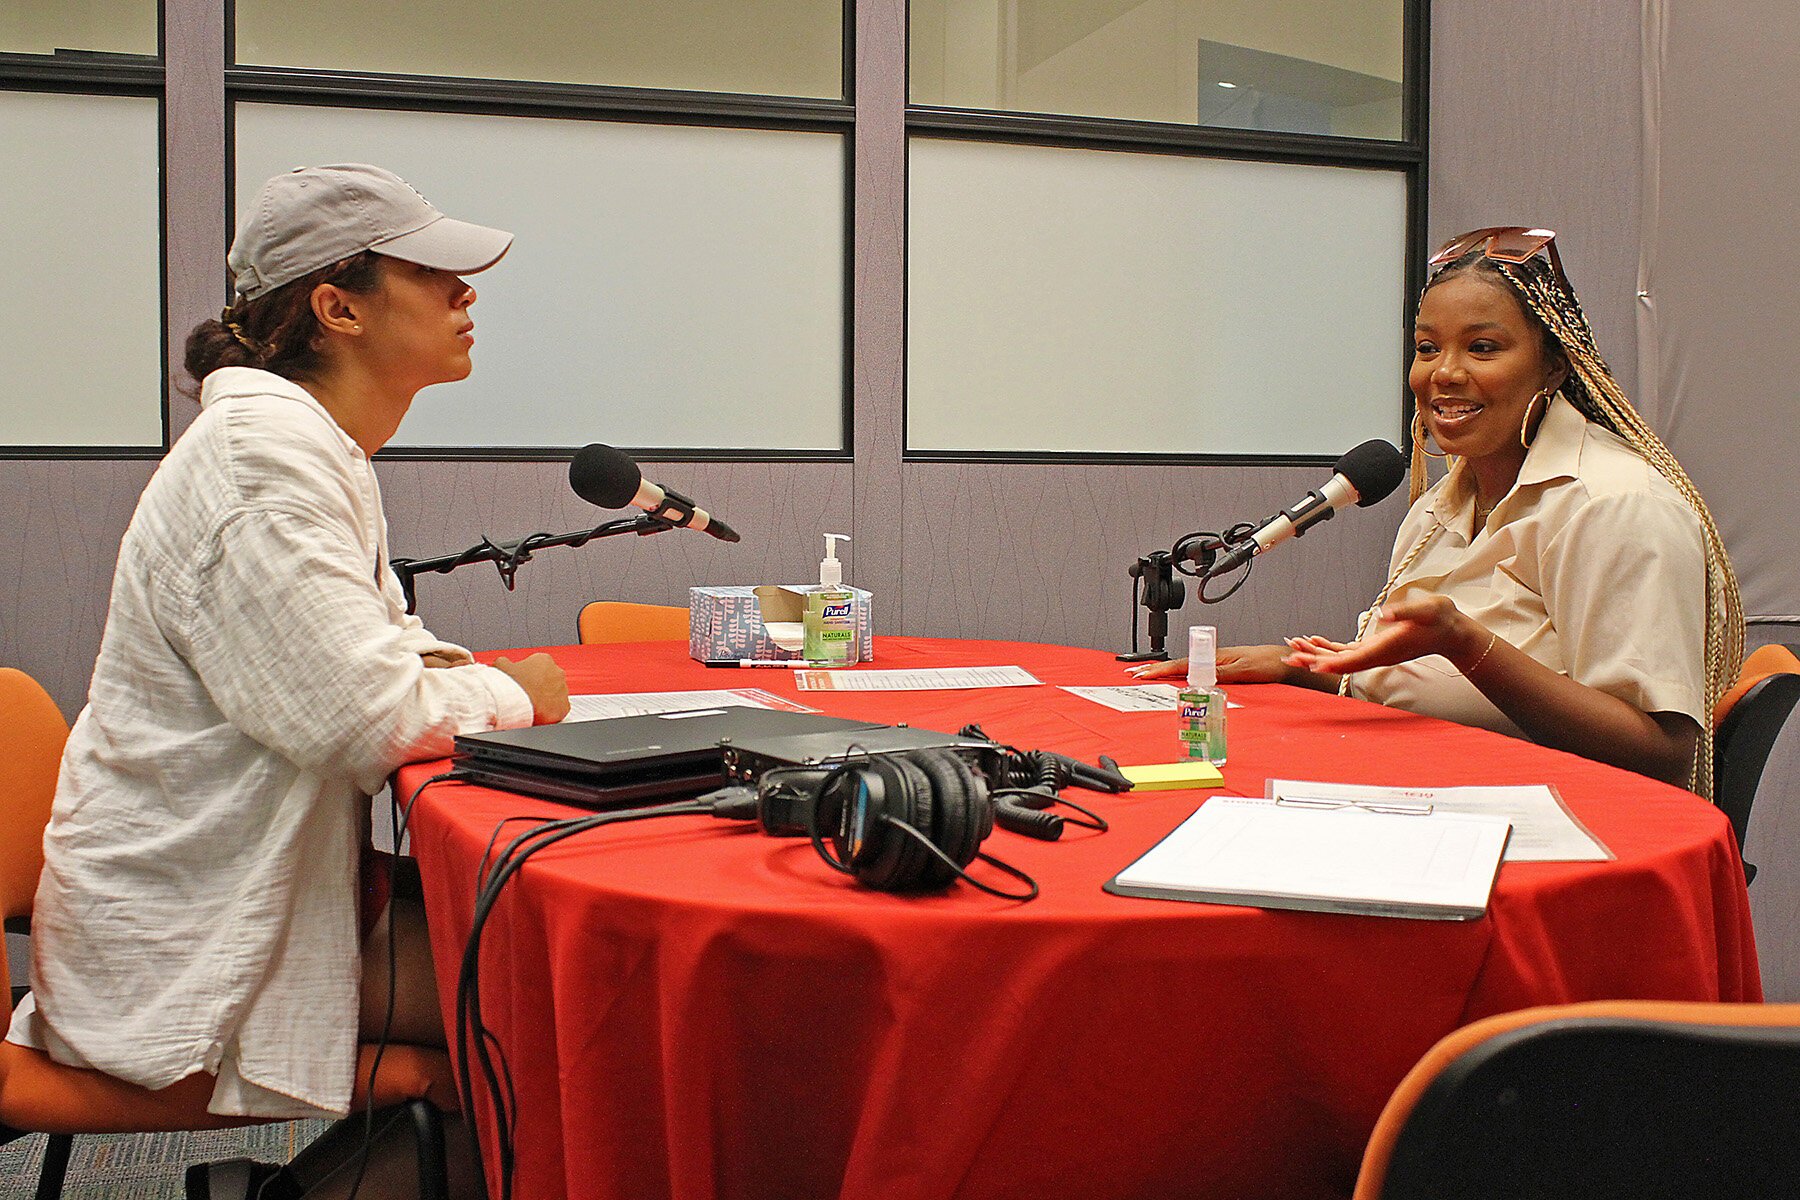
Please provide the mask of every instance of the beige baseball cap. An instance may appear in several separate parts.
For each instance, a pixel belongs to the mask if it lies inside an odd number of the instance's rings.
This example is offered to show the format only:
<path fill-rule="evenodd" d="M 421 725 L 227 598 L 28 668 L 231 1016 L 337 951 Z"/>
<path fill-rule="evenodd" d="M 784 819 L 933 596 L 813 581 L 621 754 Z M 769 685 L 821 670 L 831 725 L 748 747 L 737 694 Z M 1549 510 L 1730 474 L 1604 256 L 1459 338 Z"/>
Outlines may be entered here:
<path fill-rule="evenodd" d="M 227 258 L 236 294 L 250 299 L 365 250 L 461 275 L 482 271 L 494 265 L 510 248 L 513 234 L 447 217 L 396 174 L 368 164 L 340 164 L 296 169 L 266 181 L 246 211 Z"/>

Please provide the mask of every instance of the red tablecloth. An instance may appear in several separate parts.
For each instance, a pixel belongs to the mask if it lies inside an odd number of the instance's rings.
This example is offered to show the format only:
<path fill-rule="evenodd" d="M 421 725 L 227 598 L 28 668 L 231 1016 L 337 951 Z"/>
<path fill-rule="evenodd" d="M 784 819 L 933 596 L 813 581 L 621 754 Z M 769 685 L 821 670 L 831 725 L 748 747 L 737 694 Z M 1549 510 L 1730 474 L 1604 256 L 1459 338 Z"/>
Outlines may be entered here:
<path fill-rule="evenodd" d="M 1393 1086 L 1438 1037 L 1480 1016 L 1535 1004 L 1611 997 L 1758 1000 L 1760 989 L 1743 875 L 1726 818 L 1689 792 L 1494 734 L 1286 686 L 1233 686 L 1226 792 L 1259 796 L 1270 776 L 1402 785 L 1552 783 L 1616 862 L 1504 866 L 1488 916 L 1468 924 L 1401 920 L 1112 897 L 1100 887 L 1213 793 L 1074 794 L 1111 820 L 1107 834 L 1071 829 L 1055 844 L 997 832 L 983 847 L 1037 877 L 1043 897 L 1021 906 L 958 885 L 941 894 L 905 898 L 868 890 L 827 869 L 808 844 L 704 817 L 679 817 L 592 831 L 535 856 L 508 887 L 483 939 L 483 1003 L 518 1086 L 519 1197 L 712 1198 L 1281 1197 L 1348 1196 L 1366 1137 Z M 1053 687 L 898 693 L 800 693 L 789 671 L 708 671 L 670 643 L 554 649 L 577 692 L 759 687 L 841 714 L 951 731 L 972 720 L 1003 743 L 1131 764 L 1177 757 L 1172 713 L 1119 714 Z M 412 819 L 447 1012 L 471 915 L 476 865 L 499 819 L 568 809 L 455 783 L 427 788 Z M 1128 683 L 1110 654 L 1039 645 L 880 637 L 873 668 L 1021 664 L 1049 685 Z M 402 774 L 408 788 L 435 768 L 422 764 Z"/>

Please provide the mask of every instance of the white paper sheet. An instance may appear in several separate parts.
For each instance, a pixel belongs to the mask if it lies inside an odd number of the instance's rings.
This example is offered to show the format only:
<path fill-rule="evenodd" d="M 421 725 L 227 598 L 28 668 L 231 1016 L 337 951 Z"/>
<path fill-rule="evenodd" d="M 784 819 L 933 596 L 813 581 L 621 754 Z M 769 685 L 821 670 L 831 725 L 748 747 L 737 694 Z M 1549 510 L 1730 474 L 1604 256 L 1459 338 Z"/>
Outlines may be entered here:
<path fill-rule="evenodd" d="M 1180 688 L 1174 684 L 1143 683 L 1132 685 L 1081 686 L 1062 685 L 1062 690 L 1105 707 L 1123 712 L 1150 711 L 1176 711 L 1179 707 Z M 1233 709 L 1242 707 L 1236 702 L 1227 700 L 1227 707 Z"/>
<path fill-rule="evenodd" d="M 1329 782 L 1270 779 L 1265 790 L 1266 796 L 1297 795 L 1371 803 L 1421 803 L 1433 805 L 1435 811 L 1495 817 L 1508 821 L 1513 827 L 1505 861 L 1609 861 L 1615 856 L 1575 819 L 1554 789 L 1546 785 L 1506 786 L 1464 786 L 1440 788 L 1394 788 Z"/>
<path fill-rule="evenodd" d="M 819 691 L 882 691 L 966 689 L 1038 685 L 1042 682 L 1017 665 L 907 670 L 807 670 L 794 672 L 800 690 Z"/>
<path fill-rule="evenodd" d="M 701 690 L 626 694 L 584 694 L 570 696 L 571 710 L 565 722 L 584 721 L 616 717 L 733 706 L 804 712 L 813 712 L 817 710 L 788 698 L 756 688 Z"/>
<path fill-rule="evenodd" d="M 1132 685 L 1110 686 L 1063 686 L 1061 690 L 1119 712 L 1150 711 L 1175 711 L 1178 706 L 1179 689 L 1172 684 L 1147 683 Z"/>
<path fill-rule="evenodd" d="M 1347 802 L 1323 806 L 1300 806 L 1269 799 L 1221 797 L 1210 800 L 1149 851 L 1108 882 L 1107 889 L 1118 894 L 1286 909 L 1437 919 L 1471 919 L 1484 913 L 1509 829 L 1503 820 L 1434 812 L 1427 805 L 1379 810 Z"/>

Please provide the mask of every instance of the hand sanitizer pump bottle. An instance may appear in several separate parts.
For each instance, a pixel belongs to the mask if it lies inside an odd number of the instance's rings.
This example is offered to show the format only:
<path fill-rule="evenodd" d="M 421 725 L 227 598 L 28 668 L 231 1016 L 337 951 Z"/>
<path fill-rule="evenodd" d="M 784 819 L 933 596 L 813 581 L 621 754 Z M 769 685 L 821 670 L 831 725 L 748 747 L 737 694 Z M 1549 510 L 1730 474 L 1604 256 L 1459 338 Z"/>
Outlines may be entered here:
<path fill-rule="evenodd" d="M 1217 686 L 1216 659 L 1216 629 L 1209 626 L 1196 626 L 1190 628 L 1187 680 L 1178 698 L 1181 739 L 1184 758 L 1223 764 L 1227 757 L 1226 728 L 1227 702 L 1225 695 Z"/>
<path fill-rule="evenodd" d="M 842 584 L 842 566 L 836 555 L 836 541 L 850 541 L 849 535 L 829 533 L 824 535 L 827 553 L 820 564 L 818 585 L 807 591 L 803 620 L 802 657 L 811 667 L 841 667 L 851 664 L 856 628 L 855 594 Z"/>

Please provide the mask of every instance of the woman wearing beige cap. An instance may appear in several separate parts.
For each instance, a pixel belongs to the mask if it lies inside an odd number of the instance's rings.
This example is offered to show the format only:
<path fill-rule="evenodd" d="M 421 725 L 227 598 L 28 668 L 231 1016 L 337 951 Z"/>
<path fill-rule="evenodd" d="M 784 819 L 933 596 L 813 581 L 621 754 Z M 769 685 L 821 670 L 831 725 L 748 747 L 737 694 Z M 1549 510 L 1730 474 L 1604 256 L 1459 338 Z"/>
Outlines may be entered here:
<path fill-rule="evenodd" d="M 390 559 L 372 455 L 392 436 L 420 388 L 469 375 L 474 291 L 460 276 L 490 268 L 510 247 L 510 234 L 445 217 L 394 174 L 351 163 L 298 170 L 269 180 L 250 204 L 228 257 L 237 296 L 222 314 L 192 331 L 185 356 L 203 411 L 150 479 L 120 549 L 110 608 L 89 696 L 65 750 L 34 915 L 32 992 L 13 1017 L 9 1038 L 149 1088 L 209 1086 L 213 1112 L 279 1118 L 346 1115 L 358 1042 L 384 1026 L 390 937 L 397 966 L 393 1040 L 444 1043 L 421 906 L 409 896 L 388 900 L 358 874 L 369 800 L 401 762 L 445 756 L 456 733 L 561 720 L 569 707 L 562 673 L 546 655 L 483 666 L 409 616 Z M 372 1166 L 361 1195 L 394 1194 Z"/>

